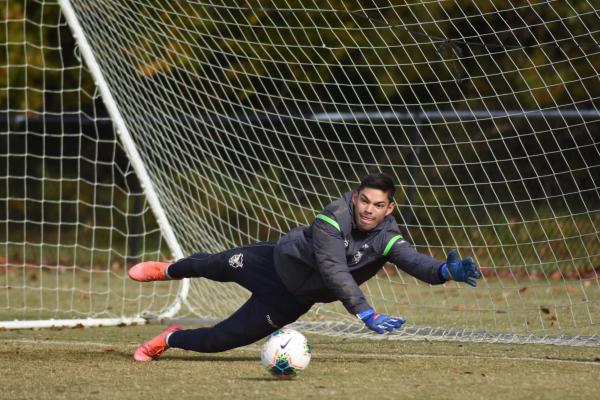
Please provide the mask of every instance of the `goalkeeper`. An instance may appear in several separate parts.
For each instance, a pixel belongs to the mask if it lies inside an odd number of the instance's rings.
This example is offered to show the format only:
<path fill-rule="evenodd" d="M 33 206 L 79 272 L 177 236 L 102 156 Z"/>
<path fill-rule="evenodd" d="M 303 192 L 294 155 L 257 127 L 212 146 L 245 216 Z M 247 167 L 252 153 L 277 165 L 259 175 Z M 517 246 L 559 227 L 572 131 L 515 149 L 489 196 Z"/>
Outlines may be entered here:
<path fill-rule="evenodd" d="M 358 285 L 371 278 L 388 261 L 416 278 L 431 284 L 440 284 L 452 279 L 476 286 L 476 281 L 481 275 L 471 258 L 459 259 L 455 250 L 450 251 L 445 262 L 417 252 L 403 239 L 393 216 L 395 187 L 392 178 L 383 174 L 372 174 L 365 177 L 356 190 L 347 193 L 324 208 L 310 226 L 294 228 L 277 242 L 261 242 L 228 250 L 217 254 L 197 253 L 173 263 L 143 262 L 131 268 L 128 275 L 133 279 L 142 282 L 188 278 L 204 278 L 221 282 L 235 282 L 251 292 L 250 298 L 231 316 L 212 327 L 184 330 L 176 325 L 171 326 L 158 336 L 142 344 L 135 352 L 134 359 L 138 361 L 151 361 L 171 347 L 208 353 L 223 351 L 252 343 L 293 322 L 309 310 L 314 303 L 341 301 L 347 310 L 365 323 L 366 327 L 380 334 L 400 328 L 405 322 L 404 318 L 377 313 L 370 305 Z"/>

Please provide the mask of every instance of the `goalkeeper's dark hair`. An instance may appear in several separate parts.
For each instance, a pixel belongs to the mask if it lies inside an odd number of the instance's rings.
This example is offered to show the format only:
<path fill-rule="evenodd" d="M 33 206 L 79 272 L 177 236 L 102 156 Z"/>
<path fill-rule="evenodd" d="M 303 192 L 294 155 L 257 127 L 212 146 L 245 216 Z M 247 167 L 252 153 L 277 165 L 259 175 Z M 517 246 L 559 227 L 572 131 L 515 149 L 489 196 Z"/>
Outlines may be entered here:
<path fill-rule="evenodd" d="M 361 183 L 356 190 L 357 193 L 366 188 L 371 188 L 380 190 L 386 193 L 390 202 L 394 202 L 395 189 L 395 185 L 393 179 L 389 176 L 385 174 L 381 173 L 371 173 L 362 179 Z"/>

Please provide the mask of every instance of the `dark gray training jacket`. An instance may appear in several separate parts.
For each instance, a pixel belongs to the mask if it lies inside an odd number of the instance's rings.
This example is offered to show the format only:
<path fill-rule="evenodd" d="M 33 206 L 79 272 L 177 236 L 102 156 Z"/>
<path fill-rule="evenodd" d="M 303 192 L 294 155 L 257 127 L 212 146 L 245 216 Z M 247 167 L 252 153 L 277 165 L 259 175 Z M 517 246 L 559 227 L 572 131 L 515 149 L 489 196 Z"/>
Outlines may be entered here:
<path fill-rule="evenodd" d="M 275 268 L 286 288 L 300 300 L 307 302 L 329 302 L 340 300 L 349 312 L 354 315 L 371 308 L 358 286 L 373 276 L 388 261 L 416 278 L 431 284 L 443 283 L 439 270 L 443 262 L 415 250 L 402 237 L 394 217 L 390 215 L 371 231 L 363 232 L 357 228 L 354 218 L 354 206 L 352 200 L 352 192 L 347 192 L 339 199 L 331 203 L 318 215 L 310 226 L 294 228 L 280 239 L 275 248 L 274 254 Z"/>

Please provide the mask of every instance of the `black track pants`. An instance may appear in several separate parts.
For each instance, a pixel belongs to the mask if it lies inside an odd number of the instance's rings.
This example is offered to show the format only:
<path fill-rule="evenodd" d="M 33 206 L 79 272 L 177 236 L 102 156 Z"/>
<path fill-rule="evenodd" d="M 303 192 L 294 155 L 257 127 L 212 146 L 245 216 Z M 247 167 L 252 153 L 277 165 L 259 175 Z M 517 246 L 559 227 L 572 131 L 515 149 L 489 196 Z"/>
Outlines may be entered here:
<path fill-rule="evenodd" d="M 171 265 L 167 273 L 173 278 L 191 278 L 200 277 L 221 282 L 234 282 L 249 290 L 253 295 L 231 316 L 212 327 L 178 331 L 169 336 L 169 346 L 206 353 L 219 352 L 250 344 L 268 335 L 279 328 L 295 321 L 310 309 L 311 305 L 299 302 L 284 286 L 275 271 L 273 264 L 273 250 L 276 244 L 272 242 L 263 242 L 229 250 L 216 254 L 196 253 Z"/>

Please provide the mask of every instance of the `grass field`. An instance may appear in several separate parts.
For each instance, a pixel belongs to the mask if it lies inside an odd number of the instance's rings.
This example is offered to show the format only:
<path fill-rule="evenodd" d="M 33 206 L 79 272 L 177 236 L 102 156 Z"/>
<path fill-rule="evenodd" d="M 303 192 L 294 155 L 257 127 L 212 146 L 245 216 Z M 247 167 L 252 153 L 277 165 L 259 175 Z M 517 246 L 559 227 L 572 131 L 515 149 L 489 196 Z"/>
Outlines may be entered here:
<path fill-rule="evenodd" d="M 199 354 L 170 349 L 159 362 L 135 363 L 131 356 L 137 345 L 162 331 L 162 325 L 128 327 L 0 331 L 0 399 L 210 399 L 214 398 L 365 399 L 425 399 L 430 398 L 533 399 L 596 398 L 600 376 L 600 347 L 586 347 L 356 339 L 322 336 L 305 332 L 313 346 L 313 359 L 308 369 L 293 381 L 279 381 L 270 377 L 260 366 L 258 344 L 219 354 Z M 546 335 L 598 335 L 600 293 L 598 279 L 551 281 L 531 281 L 523 279 L 482 279 L 477 289 L 452 283 L 434 287 L 416 283 L 399 275 L 388 279 L 371 280 L 363 289 L 376 308 L 408 317 L 408 326 L 431 326 Z M 0 321 L 18 318 L 78 317 L 101 311 L 99 316 L 128 315 L 170 304 L 176 292 L 177 282 L 163 282 L 141 285 L 126 278 L 124 269 L 70 269 L 9 267 L 0 273 Z M 339 303 L 321 307 L 307 318 L 310 322 L 330 313 L 344 313 Z M 219 297 L 196 288 L 195 300 Z"/>
<path fill-rule="evenodd" d="M 505 279 L 487 278 L 480 280 L 476 289 L 452 282 L 437 286 L 426 285 L 404 274 L 370 280 L 361 287 L 373 307 L 381 312 L 404 316 L 413 325 L 543 335 L 600 335 L 600 281 L 596 277 L 578 280 L 542 280 L 534 281 L 523 278 Z M 179 282 L 163 282 L 141 284 L 128 278 L 124 269 L 45 268 L 10 266 L 0 269 L 0 320 L 61 318 L 114 317 L 151 313 L 166 307 L 174 301 Z M 191 297 L 199 311 L 214 310 L 220 314 L 209 318 L 222 318 L 235 310 L 248 296 L 235 285 L 224 286 L 201 280 L 193 280 Z M 313 320 L 323 317 L 329 319 L 349 318 L 340 301 L 331 304 L 315 306 L 307 318 Z"/>
<path fill-rule="evenodd" d="M 178 399 L 245 398 L 256 399 L 272 398 L 307 399 L 418 399 L 431 398 L 532 399 L 597 398 L 600 373 L 600 348 L 591 347 L 478 344 L 448 342 L 365 340 L 345 339 L 316 335 L 307 335 L 313 346 L 313 357 L 308 369 L 292 381 L 281 381 L 271 378 L 260 366 L 258 344 L 218 354 L 200 354 L 173 349 L 164 354 L 160 361 L 145 363 L 134 362 L 131 354 L 140 342 L 160 332 L 162 326 L 149 325 L 145 326 L 81 329 L 0 331 L 0 399 Z"/>

